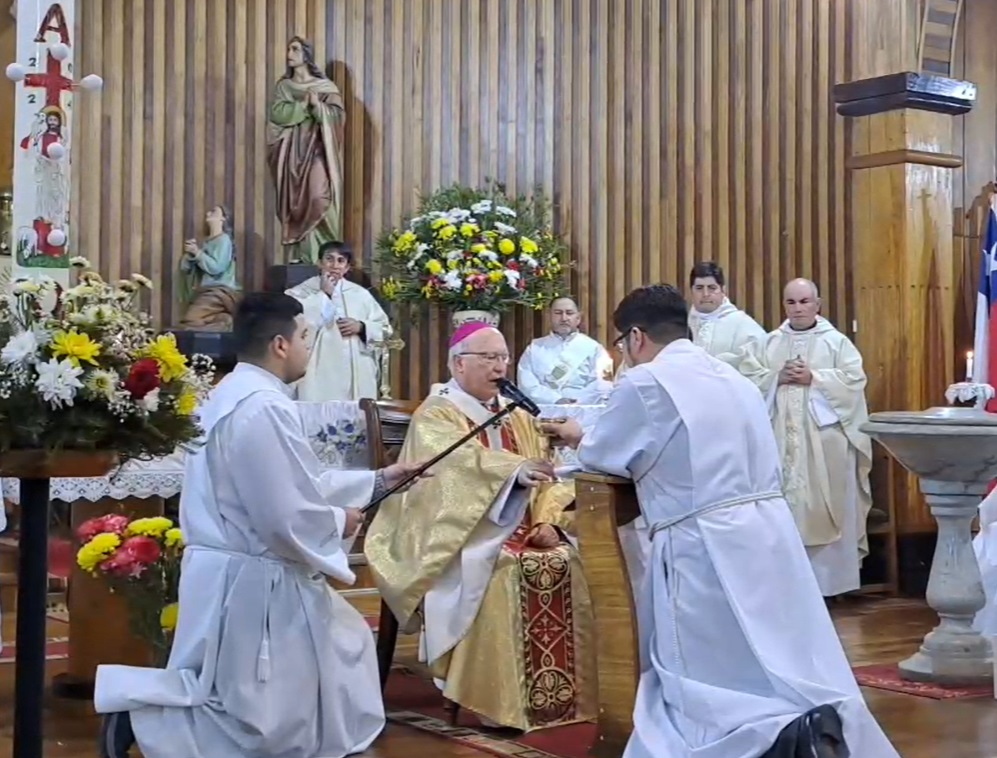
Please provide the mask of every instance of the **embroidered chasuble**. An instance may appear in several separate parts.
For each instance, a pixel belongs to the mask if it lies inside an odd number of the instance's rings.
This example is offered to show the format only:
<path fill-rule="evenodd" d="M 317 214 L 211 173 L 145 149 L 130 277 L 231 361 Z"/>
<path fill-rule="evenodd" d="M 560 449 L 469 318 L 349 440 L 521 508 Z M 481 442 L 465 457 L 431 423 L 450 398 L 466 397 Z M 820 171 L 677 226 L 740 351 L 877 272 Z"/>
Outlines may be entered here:
<path fill-rule="evenodd" d="M 565 535 L 573 529 L 573 513 L 564 510 L 574 500 L 574 483 L 556 483 L 529 490 L 514 484 L 519 465 L 527 458 L 544 458 L 546 442 L 527 413 L 517 409 L 498 427 L 483 432 L 476 441 L 468 442 L 434 468 L 435 476 L 382 504 L 364 539 L 367 558 L 382 597 L 408 632 L 422 631 L 421 651 L 445 697 L 503 726 L 528 730 L 592 719 L 596 713 L 596 681 L 592 606 L 578 554 Z M 414 414 L 399 461 L 431 459 L 496 411 L 480 405 L 452 383 L 439 386 Z M 559 529 L 563 543 L 544 550 L 527 545 L 529 530 L 543 522 Z"/>
<path fill-rule="evenodd" d="M 866 382 L 861 356 L 851 341 L 820 316 L 812 330 L 795 331 L 786 323 L 738 356 L 738 369 L 756 384 L 768 401 L 783 467 L 783 487 L 824 595 L 829 597 L 859 588 L 861 560 L 868 554 L 866 520 L 872 504 L 869 477 L 871 466 L 871 439 L 860 430 L 868 415 L 864 393 Z M 801 356 L 813 372 L 812 385 L 778 384 L 778 373 L 786 361 Z"/>

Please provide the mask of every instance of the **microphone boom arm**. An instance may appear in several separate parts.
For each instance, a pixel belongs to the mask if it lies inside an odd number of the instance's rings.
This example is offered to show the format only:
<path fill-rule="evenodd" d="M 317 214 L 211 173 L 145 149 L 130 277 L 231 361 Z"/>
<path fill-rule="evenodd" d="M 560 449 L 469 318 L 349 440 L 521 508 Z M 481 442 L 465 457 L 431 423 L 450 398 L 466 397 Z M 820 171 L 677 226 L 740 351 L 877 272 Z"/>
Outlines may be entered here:
<path fill-rule="evenodd" d="M 449 455 L 457 449 L 506 416 L 521 405 L 520 400 L 513 400 L 488 420 L 474 428 L 456 442 L 424 464 L 418 469 L 407 477 L 387 490 L 369 503 L 359 509 L 362 513 L 366 513 L 422 475 L 431 467 Z"/>

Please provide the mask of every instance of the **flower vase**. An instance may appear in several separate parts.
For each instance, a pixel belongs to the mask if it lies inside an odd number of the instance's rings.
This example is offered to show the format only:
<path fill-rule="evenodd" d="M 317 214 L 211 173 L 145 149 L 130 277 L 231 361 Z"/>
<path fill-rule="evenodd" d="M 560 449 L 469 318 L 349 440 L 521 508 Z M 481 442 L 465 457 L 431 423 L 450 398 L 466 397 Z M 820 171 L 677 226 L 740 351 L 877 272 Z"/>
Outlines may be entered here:
<path fill-rule="evenodd" d="M 452 326 L 455 331 L 466 323 L 479 322 L 485 323 L 493 327 L 498 328 L 500 321 L 500 314 L 493 311 L 476 310 L 470 309 L 454 311 L 451 316 Z"/>
<path fill-rule="evenodd" d="M 0 455 L 0 475 L 19 478 L 20 482 L 17 611 L 16 617 L 15 702 L 13 752 L 21 758 L 43 758 L 43 699 L 45 687 L 46 633 L 46 611 L 48 588 L 48 534 L 51 478 L 72 477 L 98 477 L 106 475 L 118 462 L 116 453 L 109 451 L 84 451 L 14 450 Z"/>

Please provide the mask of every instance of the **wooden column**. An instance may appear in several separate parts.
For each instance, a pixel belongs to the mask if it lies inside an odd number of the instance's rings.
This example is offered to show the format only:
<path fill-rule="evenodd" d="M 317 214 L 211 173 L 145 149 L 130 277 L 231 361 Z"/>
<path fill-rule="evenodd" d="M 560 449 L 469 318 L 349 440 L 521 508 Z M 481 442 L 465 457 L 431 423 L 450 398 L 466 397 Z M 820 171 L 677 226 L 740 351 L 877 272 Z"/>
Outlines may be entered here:
<path fill-rule="evenodd" d="M 963 378 L 966 356 L 955 348 L 956 298 L 953 250 L 954 170 L 962 166 L 962 156 L 955 154 L 953 135 L 956 119 L 973 107 L 976 85 L 938 75 L 949 70 L 942 59 L 951 58 L 961 3 L 926 3 L 921 0 L 853 0 L 849 27 L 851 80 L 834 86 L 838 113 L 846 118 L 849 143 L 850 228 L 854 263 L 852 283 L 856 298 L 856 343 L 863 356 L 869 380 L 867 395 L 870 410 L 919 410 L 945 404 L 944 391 L 952 381 Z M 936 529 L 914 479 L 878 447 L 874 446 L 873 495 L 876 504 L 894 503 L 899 534 L 931 533 Z"/>

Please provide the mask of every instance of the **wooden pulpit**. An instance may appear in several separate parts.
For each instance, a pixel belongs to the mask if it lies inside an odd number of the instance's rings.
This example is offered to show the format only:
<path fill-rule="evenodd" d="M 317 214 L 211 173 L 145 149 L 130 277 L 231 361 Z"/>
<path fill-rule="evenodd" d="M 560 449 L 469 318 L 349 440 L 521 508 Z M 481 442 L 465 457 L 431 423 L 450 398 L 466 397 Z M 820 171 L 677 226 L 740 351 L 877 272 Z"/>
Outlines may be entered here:
<path fill-rule="evenodd" d="M 598 758 L 620 758 L 633 728 L 633 714 L 640 669 L 636 613 L 630 579 L 617 529 L 635 520 L 640 514 L 633 481 L 602 474 L 580 473 L 575 475 L 576 493 L 576 531 L 585 574 L 594 606 L 597 641 L 597 664 L 599 708 L 597 741 L 590 752 Z"/>

